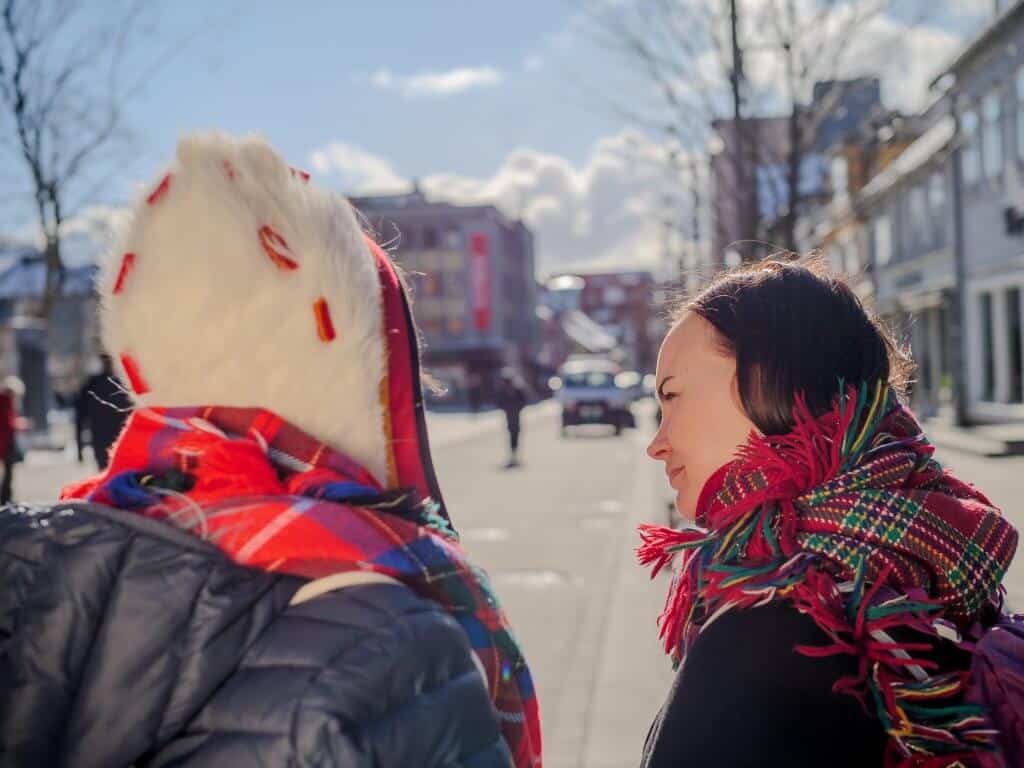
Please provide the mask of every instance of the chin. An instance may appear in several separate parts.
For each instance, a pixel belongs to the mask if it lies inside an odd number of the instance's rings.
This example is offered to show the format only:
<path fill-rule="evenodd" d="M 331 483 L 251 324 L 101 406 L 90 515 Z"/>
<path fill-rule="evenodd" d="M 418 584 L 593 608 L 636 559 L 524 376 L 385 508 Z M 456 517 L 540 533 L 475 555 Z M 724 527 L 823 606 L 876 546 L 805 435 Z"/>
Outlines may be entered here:
<path fill-rule="evenodd" d="M 693 523 L 695 520 L 695 511 L 696 501 L 685 497 L 683 491 L 678 491 L 675 500 L 675 509 L 680 518 L 687 523 Z"/>

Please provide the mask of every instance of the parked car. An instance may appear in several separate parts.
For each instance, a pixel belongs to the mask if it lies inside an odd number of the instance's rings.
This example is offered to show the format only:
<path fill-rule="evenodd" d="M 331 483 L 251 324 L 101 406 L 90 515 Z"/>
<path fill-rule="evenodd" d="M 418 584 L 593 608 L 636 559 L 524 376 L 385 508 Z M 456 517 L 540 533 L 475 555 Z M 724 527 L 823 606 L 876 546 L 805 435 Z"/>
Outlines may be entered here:
<path fill-rule="evenodd" d="M 636 385 L 632 378 L 624 377 L 616 364 L 610 361 L 592 360 L 582 360 L 565 363 L 554 383 L 557 400 L 562 407 L 561 426 L 562 436 L 567 435 L 567 427 L 588 424 L 605 424 L 613 426 L 617 436 L 626 428 L 636 426 L 630 406 L 635 398 Z"/>

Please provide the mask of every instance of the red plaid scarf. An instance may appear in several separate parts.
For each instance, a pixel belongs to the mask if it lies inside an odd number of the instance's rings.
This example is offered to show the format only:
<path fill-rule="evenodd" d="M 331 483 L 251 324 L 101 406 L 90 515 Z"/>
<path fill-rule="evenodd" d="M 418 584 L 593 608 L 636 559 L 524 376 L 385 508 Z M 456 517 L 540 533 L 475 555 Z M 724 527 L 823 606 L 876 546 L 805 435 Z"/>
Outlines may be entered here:
<path fill-rule="evenodd" d="M 541 741 L 539 711 L 530 673 L 485 575 L 470 563 L 449 526 L 428 500 L 417 500 L 408 493 L 383 490 L 365 468 L 263 409 L 206 408 L 143 409 L 134 413 L 112 453 L 110 465 L 104 474 L 64 489 L 62 499 L 81 499 L 137 511 L 148 516 L 170 520 L 210 541 L 241 565 L 313 579 L 349 570 L 371 570 L 397 579 L 419 594 L 440 603 L 462 625 L 485 670 L 491 696 L 517 768 L 541 768 Z"/>
<path fill-rule="evenodd" d="M 639 558 L 656 573 L 681 552 L 682 560 L 659 622 L 666 649 L 679 664 L 701 629 L 723 612 L 785 598 L 811 616 L 833 642 L 826 648 L 799 648 L 808 655 L 851 653 L 861 658 L 861 672 L 855 679 L 839 681 L 836 688 L 863 696 L 869 689 L 879 704 L 879 715 L 893 739 L 894 762 L 915 756 L 967 751 L 990 737 L 980 713 L 949 704 L 963 693 L 963 674 L 931 676 L 927 682 L 908 676 L 906 652 L 920 649 L 878 640 L 893 627 L 908 626 L 935 637 L 953 637 L 977 619 L 983 606 L 1000 602 L 1000 583 L 1014 555 L 1018 534 L 984 495 L 942 470 L 915 420 L 886 386 L 846 390 L 831 412 L 814 419 L 801 399 L 795 410 L 796 428 L 786 436 L 752 437 L 736 458 L 708 481 L 699 501 L 697 521 L 704 529 L 677 531 L 657 526 L 642 526 Z M 949 717 L 914 722 L 908 711 L 919 712 L 932 701 Z"/>

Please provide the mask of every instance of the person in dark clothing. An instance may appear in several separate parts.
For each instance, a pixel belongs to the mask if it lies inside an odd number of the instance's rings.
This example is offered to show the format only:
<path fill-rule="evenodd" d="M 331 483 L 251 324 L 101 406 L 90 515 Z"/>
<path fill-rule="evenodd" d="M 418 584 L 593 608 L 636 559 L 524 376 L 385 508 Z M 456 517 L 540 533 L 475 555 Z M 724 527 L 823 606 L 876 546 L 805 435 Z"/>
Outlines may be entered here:
<path fill-rule="evenodd" d="M 2 457 L 2 479 L 0 479 L 0 506 L 13 502 L 13 486 L 15 466 L 24 459 L 18 440 L 18 432 L 29 428 L 30 422 L 19 414 L 18 400 L 24 396 L 24 384 L 17 376 L 8 376 L 0 386 L 0 457 Z"/>
<path fill-rule="evenodd" d="M 480 375 L 477 371 L 472 371 L 468 374 L 467 381 L 467 397 L 471 412 L 476 416 L 479 412 L 481 407 L 482 387 L 482 380 Z"/>
<path fill-rule="evenodd" d="M 108 466 L 110 448 L 120 434 L 131 408 L 131 402 L 123 385 L 116 375 L 112 358 L 107 354 L 102 354 L 100 358 L 102 367 L 101 371 L 87 379 L 75 400 L 77 459 L 82 462 L 83 432 L 87 426 L 90 432 L 92 450 L 98 467 L 102 470 Z"/>
<path fill-rule="evenodd" d="M 641 527 L 640 562 L 657 572 L 679 559 L 659 625 L 665 649 L 680 669 L 649 734 L 642 756 L 642 768 L 781 766 L 788 768 L 976 765 L 980 755 L 999 749 L 998 732 L 978 729 L 987 712 L 968 699 L 969 631 L 1001 609 L 1000 583 L 1016 551 L 1017 532 L 983 494 L 944 470 L 901 397 L 911 361 L 850 289 L 818 261 L 770 260 L 725 273 L 681 309 L 659 352 L 656 388 L 663 419 L 647 453 L 664 464 L 678 512 L 690 525 L 680 530 L 651 524 Z"/>
<path fill-rule="evenodd" d="M 498 407 L 504 412 L 509 442 L 509 457 L 507 466 L 511 468 L 519 465 L 519 446 L 521 427 L 521 414 L 528 401 L 528 397 L 525 386 L 513 370 L 503 370 L 500 376 L 496 392 L 496 399 Z"/>

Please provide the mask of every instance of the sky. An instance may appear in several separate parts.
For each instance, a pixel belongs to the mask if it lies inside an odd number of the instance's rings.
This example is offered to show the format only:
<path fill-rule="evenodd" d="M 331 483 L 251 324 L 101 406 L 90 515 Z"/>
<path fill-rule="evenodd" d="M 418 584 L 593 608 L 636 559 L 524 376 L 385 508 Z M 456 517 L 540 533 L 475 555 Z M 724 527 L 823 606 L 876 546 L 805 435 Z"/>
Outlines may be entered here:
<path fill-rule="evenodd" d="M 664 207 L 680 210 L 678 173 L 665 165 L 665 137 L 623 114 L 625 110 L 655 114 L 658 102 L 647 81 L 603 43 L 583 0 L 474 0 L 350 0 L 307 2 L 181 0 L 152 4 L 126 28 L 126 54 L 116 72 L 119 88 L 132 91 L 123 108 L 121 138 L 90 176 L 78 209 L 83 227 L 125 205 L 170 161 L 178 136 L 200 129 L 263 134 L 293 164 L 312 171 L 315 181 L 345 193 L 398 191 L 416 179 L 431 196 L 463 202 L 495 202 L 510 216 L 523 217 L 535 232 L 542 273 L 561 269 L 654 267 L 661 257 Z M 926 83 L 991 13 L 988 0 L 907 0 L 873 23 L 857 44 L 850 70 L 871 66 L 883 77 L 883 92 L 888 104 L 914 110 L 926 99 Z M 0 180 L 7 204 L 0 205 L 0 232 L 24 232 L 32 219 L 24 173 L 15 154 L 0 153 Z M 125 0 L 87 2 L 77 35 L 121 21 Z M 770 96 L 777 90 L 779 61 L 752 55 L 747 69 L 754 87 Z M 593 0 L 602 18 L 617 18 L 645 0 Z M 741 10 L 756 24 L 773 0 L 741 0 Z M 717 0 L 681 0 L 705 8 Z M 807 7 L 821 0 L 798 0 Z"/>

